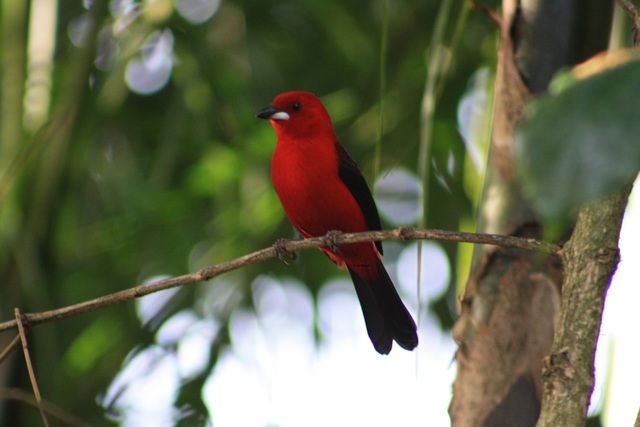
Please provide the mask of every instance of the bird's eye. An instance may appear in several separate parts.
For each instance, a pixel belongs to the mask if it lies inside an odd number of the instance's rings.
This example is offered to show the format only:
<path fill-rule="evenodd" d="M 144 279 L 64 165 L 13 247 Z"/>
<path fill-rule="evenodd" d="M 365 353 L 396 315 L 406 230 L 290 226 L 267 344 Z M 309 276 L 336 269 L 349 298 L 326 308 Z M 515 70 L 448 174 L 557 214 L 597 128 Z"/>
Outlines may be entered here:
<path fill-rule="evenodd" d="M 292 106 L 293 110 L 296 111 L 300 111 L 302 109 L 302 105 L 299 103 L 294 103 Z"/>

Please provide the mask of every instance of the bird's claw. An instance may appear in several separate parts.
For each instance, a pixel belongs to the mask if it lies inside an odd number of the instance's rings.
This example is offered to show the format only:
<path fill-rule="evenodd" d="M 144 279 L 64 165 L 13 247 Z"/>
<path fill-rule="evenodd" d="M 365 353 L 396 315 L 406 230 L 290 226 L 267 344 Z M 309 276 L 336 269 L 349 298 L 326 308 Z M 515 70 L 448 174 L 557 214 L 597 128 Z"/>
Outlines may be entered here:
<path fill-rule="evenodd" d="M 276 254 L 280 261 L 286 265 L 288 265 L 288 260 L 295 260 L 297 257 L 296 253 L 290 251 L 286 248 L 286 244 L 291 241 L 291 239 L 281 238 L 276 241 L 273 245 L 273 250 L 274 248 Z"/>
<path fill-rule="evenodd" d="M 340 248 L 337 240 L 343 233 L 338 230 L 332 230 L 325 234 L 323 239 L 325 247 L 335 254 L 340 254 Z"/>

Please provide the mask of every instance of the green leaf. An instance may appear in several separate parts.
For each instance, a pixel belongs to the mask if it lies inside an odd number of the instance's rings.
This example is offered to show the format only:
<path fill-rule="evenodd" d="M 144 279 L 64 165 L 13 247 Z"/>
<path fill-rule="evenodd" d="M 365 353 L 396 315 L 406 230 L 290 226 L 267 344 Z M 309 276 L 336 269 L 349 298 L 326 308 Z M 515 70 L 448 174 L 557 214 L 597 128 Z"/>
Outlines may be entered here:
<path fill-rule="evenodd" d="M 529 104 L 524 119 L 516 132 L 515 153 L 526 189 L 540 213 L 548 218 L 566 219 L 571 212 L 585 202 L 602 197 L 635 177 L 640 166 L 640 61 L 634 61 L 567 86 L 559 93 L 538 97 Z"/>

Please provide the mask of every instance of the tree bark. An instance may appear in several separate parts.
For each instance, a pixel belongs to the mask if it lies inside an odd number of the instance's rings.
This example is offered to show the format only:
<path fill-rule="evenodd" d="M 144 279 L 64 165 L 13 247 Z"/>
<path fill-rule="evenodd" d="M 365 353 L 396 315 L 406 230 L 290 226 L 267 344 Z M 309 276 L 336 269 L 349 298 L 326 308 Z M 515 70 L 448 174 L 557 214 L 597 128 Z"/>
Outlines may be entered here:
<path fill-rule="evenodd" d="M 456 357 L 458 370 L 449 411 L 453 426 L 535 426 L 538 420 L 542 404 L 543 385 L 542 378 L 543 359 L 551 351 L 555 323 L 560 311 L 560 293 L 564 275 L 561 258 L 547 257 L 521 251 L 490 248 L 479 248 L 474 255 L 474 263 L 461 305 L 460 317 L 452 332 L 459 346 Z M 515 127 L 521 118 L 530 94 L 545 91 L 553 75 L 560 67 L 575 65 L 607 47 L 613 6 L 611 2 L 602 0 L 551 0 L 529 1 L 504 0 L 496 81 L 494 118 L 490 154 L 490 166 L 485 185 L 478 231 L 540 239 L 543 235 L 543 228 L 540 220 L 522 192 L 512 154 Z"/>
<path fill-rule="evenodd" d="M 619 260 L 618 241 L 625 209 L 631 189 L 631 184 L 605 201 L 591 203 L 581 209 L 571 238 L 564 247 L 565 282 L 563 286 L 560 316 L 551 353 L 544 361 L 543 376 L 544 390 L 541 416 L 537 426 L 577 426 L 584 425 L 594 382 L 594 364 L 595 352 L 606 294 Z"/>

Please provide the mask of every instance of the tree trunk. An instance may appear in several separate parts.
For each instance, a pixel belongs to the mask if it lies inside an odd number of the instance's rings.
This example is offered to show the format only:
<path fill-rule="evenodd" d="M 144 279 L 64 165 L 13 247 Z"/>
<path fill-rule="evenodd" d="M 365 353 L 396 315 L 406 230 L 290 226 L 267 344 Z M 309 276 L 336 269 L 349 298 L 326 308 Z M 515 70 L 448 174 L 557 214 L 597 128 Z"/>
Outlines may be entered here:
<path fill-rule="evenodd" d="M 459 344 L 457 355 L 458 373 L 454 385 L 450 413 L 453 426 L 535 426 L 540 415 L 543 389 L 542 376 L 543 360 L 551 351 L 556 320 L 560 312 L 560 294 L 564 275 L 562 261 L 559 257 L 546 257 L 522 251 L 496 248 L 476 248 L 474 263 L 462 302 L 461 315 L 454 328 L 454 337 Z M 523 116 L 524 108 L 530 94 L 545 91 L 554 73 L 561 67 L 575 65 L 607 47 L 613 8 L 613 2 L 601 0 L 550 0 L 528 1 L 504 0 L 496 84 L 496 97 L 490 155 L 490 168 L 485 184 L 478 231 L 542 239 L 543 225 L 522 193 L 512 154 L 514 127 Z M 570 235 L 571 230 L 566 230 L 565 237 Z"/>
<path fill-rule="evenodd" d="M 543 377 L 544 389 L 541 416 L 537 426 L 577 426 L 584 425 L 594 381 L 594 359 L 606 294 L 620 257 L 618 243 L 623 216 L 631 188 L 629 184 L 617 194 L 604 201 L 590 203 L 580 211 L 572 237 L 564 247 L 565 282 L 563 287 L 561 311 L 551 353 L 544 361 Z"/>

